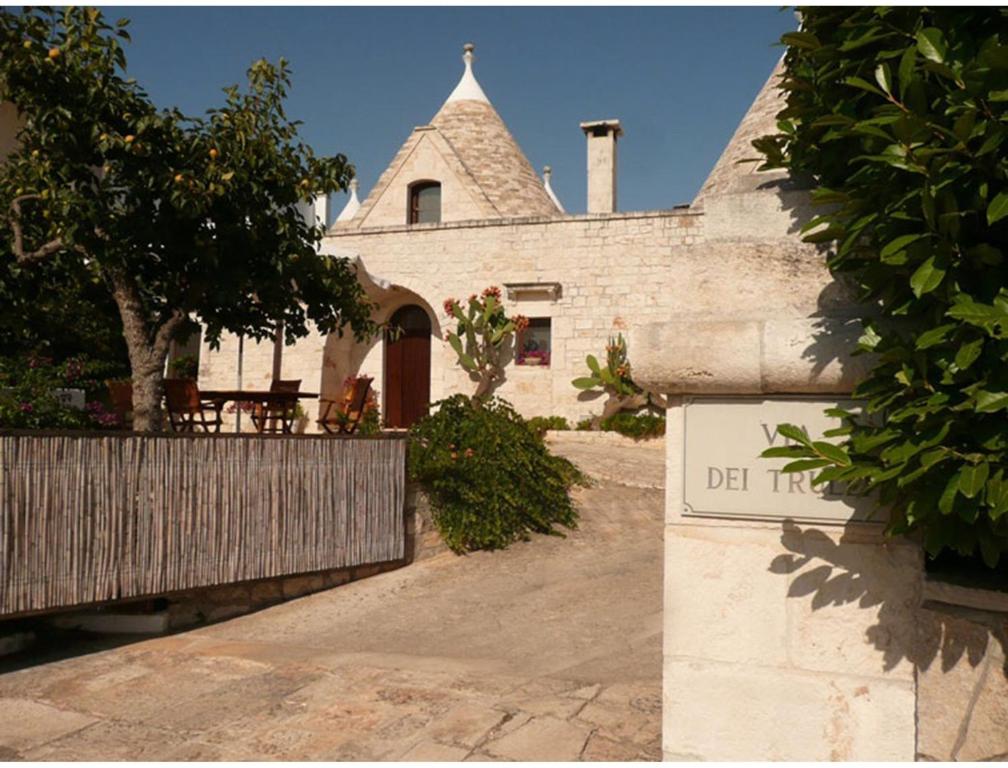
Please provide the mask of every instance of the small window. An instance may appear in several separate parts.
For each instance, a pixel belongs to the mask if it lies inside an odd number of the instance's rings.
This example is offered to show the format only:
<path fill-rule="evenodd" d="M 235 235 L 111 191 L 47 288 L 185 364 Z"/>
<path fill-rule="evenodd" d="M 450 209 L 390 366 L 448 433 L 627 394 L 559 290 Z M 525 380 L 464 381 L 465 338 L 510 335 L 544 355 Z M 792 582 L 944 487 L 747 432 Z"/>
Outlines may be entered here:
<path fill-rule="evenodd" d="M 551 357 L 551 318 L 530 318 L 528 327 L 520 333 L 517 342 L 516 364 L 530 366 L 549 366 Z"/>
<path fill-rule="evenodd" d="M 437 182 L 420 182 L 410 186 L 409 199 L 409 224 L 436 223 L 441 222 L 441 185 Z"/>

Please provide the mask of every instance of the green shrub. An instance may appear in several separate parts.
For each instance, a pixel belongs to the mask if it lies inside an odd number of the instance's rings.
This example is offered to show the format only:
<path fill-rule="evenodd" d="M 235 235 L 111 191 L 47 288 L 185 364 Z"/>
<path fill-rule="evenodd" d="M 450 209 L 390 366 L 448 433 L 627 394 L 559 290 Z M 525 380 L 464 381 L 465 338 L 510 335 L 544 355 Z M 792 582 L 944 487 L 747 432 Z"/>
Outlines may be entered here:
<path fill-rule="evenodd" d="M 665 432 L 665 418 L 647 413 L 635 414 L 622 412 L 603 420 L 600 425 L 603 431 L 614 431 L 622 435 L 636 439 L 650 438 L 663 436 Z"/>
<path fill-rule="evenodd" d="M 541 437 L 547 430 L 554 430 L 565 431 L 570 430 L 570 426 L 566 418 L 559 416 L 550 416 L 546 417 L 538 416 L 527 419 L 526 424 L 531 431 Z"/>
<path fill-rule="evenodd" d="M 116 365 L 89 359 L 82 356 L 71 358 L 59 364 L 44 356 L 32 354 L 26 356 L 0 357 L 0 428 L 27 429 L 100 429 L 120 426 L 118 416 L 110 411 L 98 398 L 107 396 L 101 377 L 119 369 Z M 85 391 L 86 404 L 83 410 L 73 408 L 63 403 L 56 394 L 58 389 L 80 389 Z"/>
<path fill-rule="evenodd" d="M 502 399 L 474 400 L 460 394 L 434 404 L 437 409 L 410 429 L 409 470 L 411 478 L 422 483 L 431 500 L 435 524 L 446 544 L 455 552 L 503 548 L 517 540 L 526 540 L 530 533 L 559 534 L 555 526 L 576 527 L 578 517 L 568 493 L 572 485 L 585 483 L 584 477 L 568 460 L 552 455 L 512 406 Z"/>
<path fill-rule="evenodd" d="M 860 419 L 856 411 L 834 411 L 844 424 L 825 434 L 840 441 L 812 440 L 795 426 L 790 431 L 791 447 L 770 449 L 793 460 L 784 471 L 820 470 L 814 482 L 867 483 L 890 513 L 889 534 L 918 534 L 930 556 L 950 550 L 966 557 L 978 552 L 990 568 L 1008 555 L 1008 341 L 1008 270 L 1008 13 L 1004 7 L 802 8 L 802 29 L 782 36 L 788 48 L 781 85 L 787 104 L 778 115 L 778 133 L 754 141 L 770 168 L 786 169 L 794 179 L 810 180 L 821 214 L 805 225 L 806 241 L 829 246 L 829 270 L 859 287 L 864 330 L 857 349 L 873 354 L 871 371 L 852 392 L 870 418 Z"/>
<path fill-rule="evenodd" d="M 592 431 L 596 429 L 596 421 L 595 417 L 588 417 L 577 422 L 575 429 L 577 431 Z"/>

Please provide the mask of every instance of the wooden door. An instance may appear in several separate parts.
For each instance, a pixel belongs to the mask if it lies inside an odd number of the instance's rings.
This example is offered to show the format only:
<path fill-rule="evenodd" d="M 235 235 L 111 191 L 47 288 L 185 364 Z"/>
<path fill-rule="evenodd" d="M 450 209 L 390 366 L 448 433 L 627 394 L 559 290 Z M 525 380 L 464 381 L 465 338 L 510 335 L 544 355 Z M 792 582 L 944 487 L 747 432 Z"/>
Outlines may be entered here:
<path fill-rule="evenodd" d="M 385 407 L 385 422 L 388 427 L 408 427 L 427 413 L 430 395 L 431 325 L 428 314 L 419 306 L 409 305 L 398 309 L 390 319 L 385 341 L 385 372 L 384 379 Z"/>

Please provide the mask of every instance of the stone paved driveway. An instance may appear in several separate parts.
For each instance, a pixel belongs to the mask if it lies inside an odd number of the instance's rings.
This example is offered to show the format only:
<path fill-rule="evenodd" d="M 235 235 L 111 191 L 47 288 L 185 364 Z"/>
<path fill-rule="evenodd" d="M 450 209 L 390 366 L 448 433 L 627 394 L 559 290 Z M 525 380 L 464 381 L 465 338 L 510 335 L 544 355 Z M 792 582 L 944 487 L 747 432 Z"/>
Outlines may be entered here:
<path fill-rule="evenodd" d="M 60 760 L 317 759 L 346 760 L 656 760 L 660 758 L 662 525 L 661 450 L 569 444 L 558 448 L 600 479 L 594 487 L 576 491 L 583 518 L 581 529 L 566 538 L 539 537 L 501 552 L 458 557 L 449 554 L 199 630 L 96 650 L 103 640 L 86 641 L 54 655 L 0 661 L 0 759 Z M 623 475 L 634 487 L 613 481 Z"/>

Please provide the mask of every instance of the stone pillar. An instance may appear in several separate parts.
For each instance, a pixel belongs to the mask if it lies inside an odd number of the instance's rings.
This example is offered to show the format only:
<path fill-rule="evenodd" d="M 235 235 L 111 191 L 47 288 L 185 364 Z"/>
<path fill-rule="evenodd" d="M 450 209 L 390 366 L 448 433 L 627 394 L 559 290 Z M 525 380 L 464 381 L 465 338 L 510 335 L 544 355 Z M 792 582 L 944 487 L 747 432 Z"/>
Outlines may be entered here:
<path fill-rule="evenodd" d="M 601 121 L 584 122 L 579 125 L 587 137 L 587 213 L 611 213 L 617 211 L 617 141 L 623 132 L 619 120 L 603 120 Z"/>
<path fill-rule="evenodd" d="M 922 563 L 920 549 L 913 541 L 886 539 L 880 523 L 858 521 L 859 514 L 835 499 L 827 501 L 773 483 L 769 460 L 758 459 L 761 441 L 774 439 L 773 429 L 781 419 L 807 424 L 811 433 L 823 425 L 814 422 L 830 398 L 843 399 L 859 372 L 847 353 L 843 321 L 823 319 L 675 322 L 637 328 L 631 335 L 636 378 L 644 385 L 670 394 L 666 440 L 667 450 L 663 740 L 666 760 L 912 760 L 915 756 L 915 614 L 920 598 Z M 715 468 L 698 477 L 697 459 Z M 695 415 L 703 412 L 715 415 L 703 421 Z M 815 342 L 815 327 L 825 330 Z"/>

